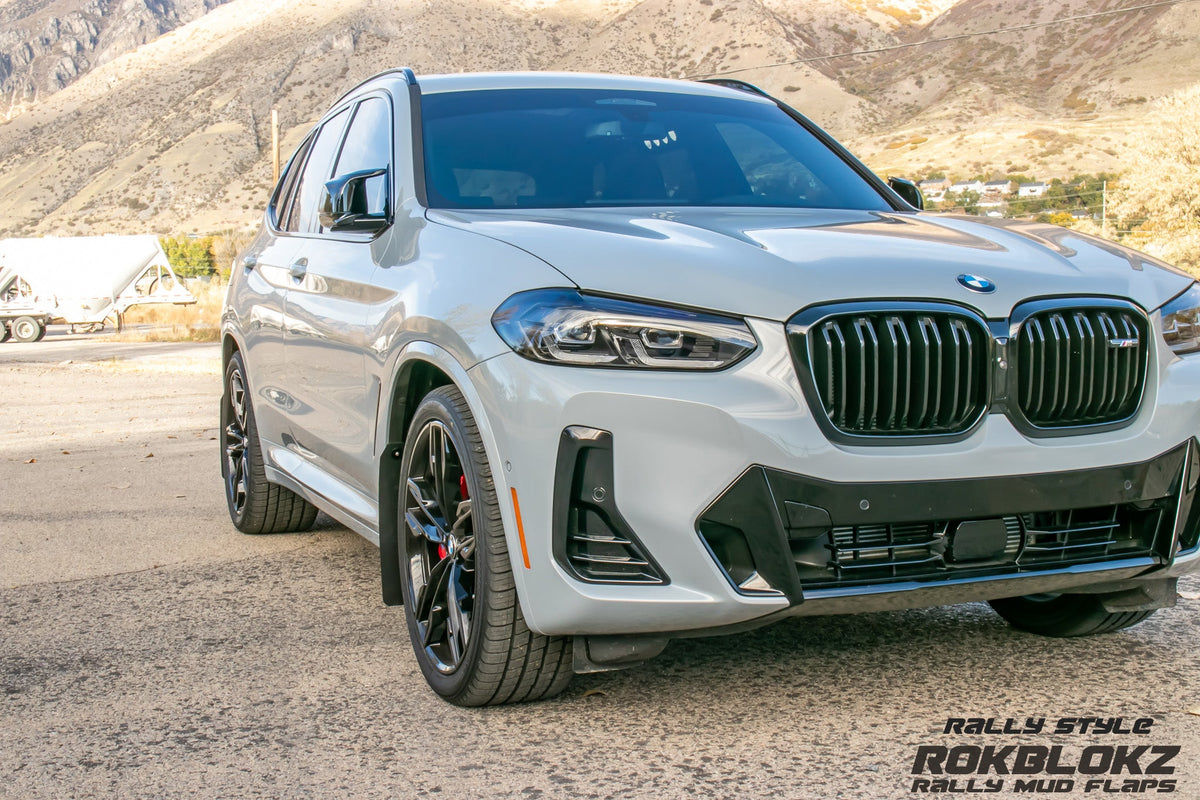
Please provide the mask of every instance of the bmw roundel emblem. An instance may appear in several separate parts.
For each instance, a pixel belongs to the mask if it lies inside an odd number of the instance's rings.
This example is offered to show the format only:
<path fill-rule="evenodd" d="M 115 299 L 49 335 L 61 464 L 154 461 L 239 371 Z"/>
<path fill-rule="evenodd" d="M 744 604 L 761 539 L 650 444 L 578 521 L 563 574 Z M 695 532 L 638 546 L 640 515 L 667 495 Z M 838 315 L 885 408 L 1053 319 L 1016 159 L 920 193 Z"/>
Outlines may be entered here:
<path fill-rule="evenodd" d="M 969 274 L 961 274 L 957 276 L 957 281 L 964 287 L 972 291 L 980 293 L 990 293 L 995 291 L 996 285 L 988 279 L 980 276 Z"/>

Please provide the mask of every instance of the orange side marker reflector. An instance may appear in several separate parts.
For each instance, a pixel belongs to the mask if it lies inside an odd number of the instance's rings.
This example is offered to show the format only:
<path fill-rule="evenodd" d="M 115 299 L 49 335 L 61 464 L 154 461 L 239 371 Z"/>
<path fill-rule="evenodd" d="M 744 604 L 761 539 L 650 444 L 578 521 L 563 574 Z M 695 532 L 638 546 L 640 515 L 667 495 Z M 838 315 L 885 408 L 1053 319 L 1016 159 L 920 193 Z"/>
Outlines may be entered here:
<path fill-rule="evenodd" d="M 518 498 L 515 488 L 511 488 L 512 497 L 517 524 L 520 544 L 525 569 L 530 569 L 530 563 L 525 536 Z"/>

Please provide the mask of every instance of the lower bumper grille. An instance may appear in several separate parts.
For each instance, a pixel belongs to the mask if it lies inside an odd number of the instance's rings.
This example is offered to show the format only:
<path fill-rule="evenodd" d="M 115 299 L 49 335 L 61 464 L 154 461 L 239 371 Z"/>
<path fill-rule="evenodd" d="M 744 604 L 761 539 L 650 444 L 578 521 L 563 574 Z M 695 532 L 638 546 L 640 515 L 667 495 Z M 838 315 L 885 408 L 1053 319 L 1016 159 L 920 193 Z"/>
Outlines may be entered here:
<path fill-rule="evenodd" d="M 816 541 L 829 553 L 824 565 L 812 557 L 812 543 L 792 546 L 803 585 L 852 585 L 900 580 L 935 579 L 974 572 L 1013 571 L 1088 563 L 1100 560 L 1154 555 L 1157 534 L 1174 501 L 1169 498 L 1147 509 L 1124 505 L 1012 515 L 986 520 L 949 521 L 836 527 Z M 982 538 L 988 522 L 998 532 L 1003 527 L 1003 535 Z"/>
<path fill-rule="evenodd" d="M 696 529 L 738 590 L 780 592 L 800 603 L 804 590 L 1029 574 L 1105 562 L 1144 559 L 1147 566 L 1167 563 L 1177 552 L 1195 548 L 1200 521 L 1200 504 L 1195 504 L 1198 444 L 1188 444 L 1143 463 L 1064 473 L 908 483 L 842 484 L 756 467 L 749 470 L 700 516 Z"/>

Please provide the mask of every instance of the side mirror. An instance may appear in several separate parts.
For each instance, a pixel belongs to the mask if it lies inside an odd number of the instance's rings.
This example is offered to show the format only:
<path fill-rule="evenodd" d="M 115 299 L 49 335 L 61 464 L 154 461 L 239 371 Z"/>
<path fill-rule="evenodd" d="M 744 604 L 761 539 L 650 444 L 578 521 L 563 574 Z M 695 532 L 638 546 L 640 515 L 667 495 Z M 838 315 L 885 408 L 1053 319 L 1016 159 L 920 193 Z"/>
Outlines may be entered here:
<path fill-rule="evenodd" d="M 923 210 L 925 206 L 923 196 L 919 188 L 916 183 L 908 179 L 893 177 L 889 177 L 887 180 L 889 187 L 911 206 L 919 210 Z"/>
<path fill-rule="evenodd" d="M 388 169 L 380 168 L 354 172 L 339 176 L 325 183 L 321 205 L 318 216 L 322 227 L 333 231 L 368 232 L 373 233 L 388 227 L 389 217 L 388 199 L 391 187 L 387 184 Z M 368 181 L 382 176 L 385 180 L 384 197 L 384 208 L 371 214 L 366 186 Z"/>

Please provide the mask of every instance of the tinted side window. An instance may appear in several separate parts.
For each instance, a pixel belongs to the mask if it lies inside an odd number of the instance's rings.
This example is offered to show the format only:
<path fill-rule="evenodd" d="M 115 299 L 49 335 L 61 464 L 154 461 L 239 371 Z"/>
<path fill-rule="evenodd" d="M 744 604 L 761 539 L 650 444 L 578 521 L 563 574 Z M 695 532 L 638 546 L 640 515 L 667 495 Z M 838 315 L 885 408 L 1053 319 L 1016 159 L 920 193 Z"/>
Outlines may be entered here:
<path fill-rule="evenodd" d="M 312 143 L 312 136 L 309 136 L 299 147 L 285 166 L 271 199 L 269 207 L 270 217 L 276 227 L 283 228 L 286 222 L 286 214 L 292 203 L 293 194 L 308 150 Z"/>
<path fill-rule="evenodd" d="M 392 114 L 389 102 L 381 97 L 371 97 L 359 104 L 349 129 L 334 173 L 335 177 L 365 170 L 390 169 L 392 148 Z M 380 176 L 367 181 L 364 213 L 374 216 L 385 214 L 389 209 L 387 176 Z"/>
<path fill-rule="evenodd" d="M 319 231 L 317 214 L 325 182 L 331 177 L 333 161 L 348 114 L 348 110 L 343 110 L 326 122 L 317 133 L 306 159 L 298 188 L 294 193 L 285 229 L 302 233 Z"/>

